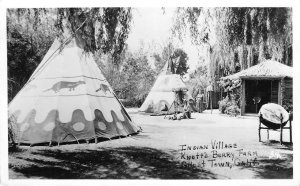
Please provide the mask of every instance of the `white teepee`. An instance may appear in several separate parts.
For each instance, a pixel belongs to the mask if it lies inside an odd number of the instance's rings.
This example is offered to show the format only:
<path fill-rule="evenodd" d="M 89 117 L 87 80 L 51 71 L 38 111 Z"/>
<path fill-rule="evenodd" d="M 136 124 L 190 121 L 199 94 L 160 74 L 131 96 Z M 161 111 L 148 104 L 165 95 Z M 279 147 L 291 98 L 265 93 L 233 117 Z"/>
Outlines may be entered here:
<path fill-rule="evenodd" d="M 144 112 L 153 113 L 161 113 L 159 112 L 168 110 L 170 114 L 174 112 L 174 105 L 172 105 L 174 100 L 176 96 L 175 92 L 181 90 L 186 91 L 187 87 L 183 81 L 180 75 L 176 74 L 171 74 L 168 70 L 168 66 L 169 64 L 167 63 L 162 70 L 162 71 L 159 75 L 152 88 L 141 107 L 140 106 L 140 111 Z"/>
<path fill-rule="evenodd" d="M 119 101 L 94 60 L 91 54 L 84 53 L 73 38 L 62 47 L 61 43 L 56 40 L 28 82 L 9 105 L 9 114 L 11 119 L 15 119 L 18 131 L 18 142 L 31 144 L 47 142 L 66 142 L 82 140 L 87 140 L 99 137 L 110 138 L 117 136 L 124 136 L 138 132 L 138 129 L 133 122 Z"/>

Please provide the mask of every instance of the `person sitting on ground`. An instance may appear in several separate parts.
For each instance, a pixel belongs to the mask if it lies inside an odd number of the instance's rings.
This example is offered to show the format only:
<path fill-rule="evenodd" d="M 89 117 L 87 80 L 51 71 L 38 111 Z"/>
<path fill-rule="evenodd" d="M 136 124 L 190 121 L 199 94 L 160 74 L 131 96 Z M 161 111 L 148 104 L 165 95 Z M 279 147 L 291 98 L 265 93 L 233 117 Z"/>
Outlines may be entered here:
<path fill-rule="evenodd" d="M 184 119 L 187 119 L 185 118 L 190 119 L 191 117 L 191 111 L 188 99 L 186 97 L 184 100 L 184 107 L 183 111 Z"/>

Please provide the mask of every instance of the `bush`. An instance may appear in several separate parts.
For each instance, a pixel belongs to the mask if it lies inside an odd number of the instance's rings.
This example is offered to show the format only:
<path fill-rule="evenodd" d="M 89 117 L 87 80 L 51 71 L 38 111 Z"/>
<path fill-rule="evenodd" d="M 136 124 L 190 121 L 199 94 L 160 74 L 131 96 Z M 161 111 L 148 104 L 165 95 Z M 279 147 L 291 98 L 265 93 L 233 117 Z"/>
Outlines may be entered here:
<path fill-rule="evenodd" d="M 234 104 L 230 106 L 225 109 L 225 114 L 227 114 L 231 116 L 236 116 L 240 114 L 240 108 L 235 104 Z"/>
<path fill-rule="evenodd" d="M 229 99 L 229 96 L 226 96 L 223 100 L 219 101 L 219 109 L 221 113 L 226 114 L 233 116 L 239 115 L 240 113 L 240 109 L 238 105 L 238 101 L 236 101 L 236 97 L 238 96 L 232 95 L 231 95 Z"/>
<path fill-rule="evenodd" d="M 17 138 L 16 127 L 15 123 L 16 121 L 14 117 L 10 117 L 8 120 L 8 144 L 9 150 L 13 151 L 14 150 L 16 149 L 16 142 Z"/>
<path fill-rule="evenodd" d="M 227 98 L 222 99 L 224 100 L 219 101 L 219 110 L 221 113 L 225 113 L 226 108 L 227 106 L 228 100 L 228 96 L 225 97 Z"/>
<path fill-rule="evenodd" d="M 128 107 L 140 107 L 142 105 L 142 101 L 141 100 L 131 99 L 120 99 L 120 101 L 123 105 L 123 106 L 127 108 Z"/>
<path fill-rule="evenodd" d="M 291 112 L 293 111 L 293 105 L 292 101 L 289 101 L 283 100 L 283 107 L 286 111 Z"/>

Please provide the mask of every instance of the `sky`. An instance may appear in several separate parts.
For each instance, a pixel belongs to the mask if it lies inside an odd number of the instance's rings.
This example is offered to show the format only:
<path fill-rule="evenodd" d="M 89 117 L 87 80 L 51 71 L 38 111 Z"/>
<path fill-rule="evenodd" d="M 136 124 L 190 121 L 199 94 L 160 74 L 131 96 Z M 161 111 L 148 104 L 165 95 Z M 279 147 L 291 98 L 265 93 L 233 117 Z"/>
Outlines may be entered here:
<path fill-rule="evenodd" d="M 167 42 L 169 37 L 171 37 L 171 28 L 173 24 L 172 19 L 175 9 L 176 8 L 166 8 L 165 12 L 160 8 L 137 8 L 133 10 L 133 24 L 127 41 L 129 50 L 133 51 L 137 51 L 141 47 L 141 43 L 144 43 L 146 49 L 149 53 L 148 60 L 149 58 L 150 63 L 153 63 L 153 58 L 151 58 L 151 53 L 155 51 L 160 53 L 163 46 L 165 46 Z M 178 41 L 175 41 L 175 46 L 183 49 L 187 54 L 189 58 L 188 63 L 191 72 L 197 65 L 198 60 L 198 55 L 197 48 L 191 44 L 190 39 L 185 39 L 183 44 Z"/>

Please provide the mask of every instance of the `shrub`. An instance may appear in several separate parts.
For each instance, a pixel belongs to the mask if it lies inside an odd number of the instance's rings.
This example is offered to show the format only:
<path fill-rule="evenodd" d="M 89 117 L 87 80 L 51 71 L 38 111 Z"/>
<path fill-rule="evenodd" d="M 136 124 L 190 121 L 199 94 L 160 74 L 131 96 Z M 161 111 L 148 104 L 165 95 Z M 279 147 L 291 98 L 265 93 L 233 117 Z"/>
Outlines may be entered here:
<path fill-rule="evenodd" d="M 231 105 L 230 106 L 226 108 L 224 112 L 226 113 L 224 114 L 227 114 L 231 116 L 236 116 L 240 114 L 240 108 L 235 104 Z"/>
<path fill-rule="evenodd" d="M 292 112 L 293 110 L 293 105 L 291 101 L 285 101 L 284 99 L 283 104 L 283 108 L 289 112 Z"/>
<path fill-rule="evenodd" d="M 15 123 L 16 121 L 14 117 L 10 117 L 8 120 L 8 146 L 10 151 L 14 151 L 17 148 L 16 145 L 17 136 Z"/>
<path fill-rule="evenodd" d="M 223 100 L 219 101 L 219 110 L 221 113 L 225 113 L 226 108 L 227 106 L 228 100 L 228 96 L 226 96 Z"/>
<path fill-rule="evenodd" d="M 224 100 L 219 101 L 219 109 L 221 113 L 226 114 L 233 116 L 239 115 L 240 113 L 240 109 L 238 105 L 238 100 L 236 100 L 237 98 L 237 96 L 236 96 L 232 94 L 233 95 L 227 96 L 223 99 Z"/>

